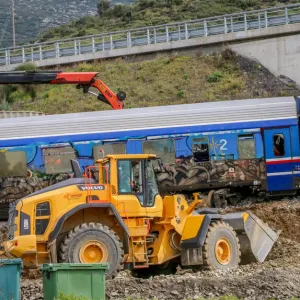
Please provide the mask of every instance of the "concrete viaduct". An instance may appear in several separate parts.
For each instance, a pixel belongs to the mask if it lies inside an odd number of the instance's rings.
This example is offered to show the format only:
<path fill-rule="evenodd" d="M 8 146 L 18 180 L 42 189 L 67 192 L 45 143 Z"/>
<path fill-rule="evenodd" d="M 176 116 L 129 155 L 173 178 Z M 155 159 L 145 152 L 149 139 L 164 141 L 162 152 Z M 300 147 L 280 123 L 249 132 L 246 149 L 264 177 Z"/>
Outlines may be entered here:
<path fill-rule="evenodd" d="M 229 48 L 242 55 L 255 60 L 262 64 L 277 76 L 282 75 L 291 79 L 300 85 L 300 77 L 298 73 L 300 66 L 300 4 L 286 6 L 214 17 L 186 22 L 167 24 L 158 26 L 113 32 L 90 36 L 22 46 L 14 48 L 0 49 L 0 71 L 8 71 L 13 70 L 19 65 L 26 62 L 33 62 L 40 67 L 63 65 L 78 62 L 109 58 L 139 55 L 170 51 L 192 51 L 196 50 L 211 51 L 219 51 L 225 48 Z"/>

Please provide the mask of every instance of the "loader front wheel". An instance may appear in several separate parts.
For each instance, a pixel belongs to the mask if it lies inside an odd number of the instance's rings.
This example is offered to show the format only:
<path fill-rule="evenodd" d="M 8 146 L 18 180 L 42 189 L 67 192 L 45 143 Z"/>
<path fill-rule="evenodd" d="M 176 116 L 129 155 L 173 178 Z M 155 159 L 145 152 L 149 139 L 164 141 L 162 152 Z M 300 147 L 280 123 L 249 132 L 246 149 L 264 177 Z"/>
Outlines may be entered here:
<path fill-rule="evenodd" d="M 117 271 L 121 269 L 121 265 L 123 258 L 123 253 L 122 244 L 116 234 L 106 226 L 99 223 L 87 223 L 76 227 L 67 234 L 60 246 L 59 258 L 61 262 L 78 263 L 92 263 L 90 264 L 109 262 L 109 268 L 106 274 L 108 278 L 116 276 Z"/>
<path fill-rule="evenodd" d="M 239 240 L 233 228 L 226 223 L 218 221 L 210 225 L 203 248 L 203 252 L 204 266 L 211 270 L 224 269 L 228 269 L 232 268 L 237 267 L 240 262 L 241 253 L 240 248 Z"/>

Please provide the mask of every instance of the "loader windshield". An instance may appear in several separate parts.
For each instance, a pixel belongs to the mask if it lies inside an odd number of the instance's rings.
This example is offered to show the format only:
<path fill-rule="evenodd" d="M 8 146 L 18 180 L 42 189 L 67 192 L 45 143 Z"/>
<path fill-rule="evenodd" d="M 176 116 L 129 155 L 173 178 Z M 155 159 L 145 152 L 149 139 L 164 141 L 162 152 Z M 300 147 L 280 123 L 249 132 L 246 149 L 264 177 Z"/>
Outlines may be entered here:
<path fill-rule="evenodd" d="M 158 194 L 158 190 L 154 170 L 152 160 L 118 160 L 118 190 L 119 194 L 128 195 L 135 195 L 138 199 L 142 207 L 143 206 L 148 206 L 150 207 L 154 205 L 156 195 Z"/>
<path fill-rule="evenodd" d="M 103 165 L 103 183 L 106 184 L 110 184 L 110 163 L 109 161 L 107 162 Z"/>
<path fill-rule="evenodd" d="M 155 197 L 158 193 L 158 189 L 155 176 L 153 165 L 153 161 L 151 160 L 147 160 L 146 165 L 146 172 L 147 190 L 147 194 L 148 194 L 146 198 L 147 200 L 146 206 L 153 206 L 155 201 Z"/>
<path fill-rule="evenodd" d="M 119 191 L 120 193 L 133 194 L 143 194 L 142 166 L 141 161 L 121 160 L 119 161 L 118 162 L 118 179 Z"/>

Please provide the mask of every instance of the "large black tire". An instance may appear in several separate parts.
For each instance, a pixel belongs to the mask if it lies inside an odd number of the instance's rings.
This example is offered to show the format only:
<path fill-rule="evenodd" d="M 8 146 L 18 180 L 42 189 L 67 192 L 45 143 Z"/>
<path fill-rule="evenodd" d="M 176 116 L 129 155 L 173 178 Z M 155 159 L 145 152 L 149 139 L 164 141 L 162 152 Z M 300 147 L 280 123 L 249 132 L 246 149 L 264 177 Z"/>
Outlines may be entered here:
<path fill-rule="evenodd" d="M 226 223 L 219 221 L 210 225 L 203 248 L 203 253 L 204 267 L 210 270 L 227 269 L 234 268 L 238 266 L 241 260 L 240 258 L 241 256 L 240 245 L 239 240 L 233 228 Z"/>
<path fill-rule="evenodd" d="M 99 223 L 85 223 L 75 228 L 68 233 L 60 245 L 59 257 L 61 262 L 78 263 L 98 263 L 109 262 L 109 268 L 106 274 L 106 278 L 113 278 L 122 267 L 123 253 L 123 246 L 115 232 L 107 227 Z"/>

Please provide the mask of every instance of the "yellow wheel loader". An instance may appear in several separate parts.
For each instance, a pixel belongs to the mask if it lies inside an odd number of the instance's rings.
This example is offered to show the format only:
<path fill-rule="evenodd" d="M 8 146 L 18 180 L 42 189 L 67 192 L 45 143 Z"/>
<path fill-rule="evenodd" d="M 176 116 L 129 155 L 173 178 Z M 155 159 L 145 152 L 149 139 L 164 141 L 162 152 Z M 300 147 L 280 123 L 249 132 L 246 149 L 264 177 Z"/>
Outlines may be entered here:
<path fill-rule="evenodd" d="M 210 269 L 224 269 L 236 267 L 244 259 L 254 258 L 262 263 L 265 259 L 279 235 L 250 212 L 221 214 L 216 210 L 204 207 L 200 195 L 194 193 L 194 199 L 190 202 L 182 195 L 178 194 L 161 197 L 158 192 L 153 165 L 157 163 L 155 155 L 109 155 L 97 161 L 95 166 L 87 168 L 83 177 L 77 161 L 72 161 L 73 178 L 48 187 L 20 200 L 10 212 L 9 238 L 4 244 L 4 249 L 13 256 L 22 258 L 25 266 L 30 267 L 49 262 L 96 263 L 109 262 L 107 276 L 112 277 L 120 270 L 124 268 L 133 270 L 137 274 L 156 274 L 172 272 L 179 265 L 185 268 L 196 268 L 202 265 Z"/>

